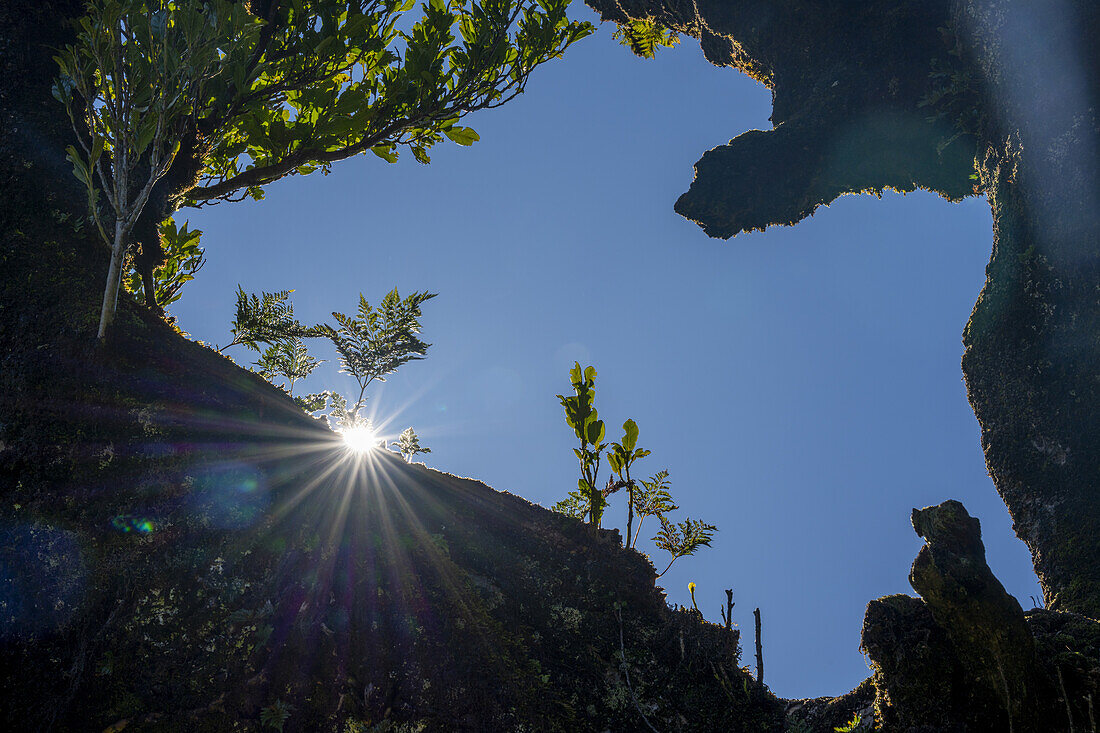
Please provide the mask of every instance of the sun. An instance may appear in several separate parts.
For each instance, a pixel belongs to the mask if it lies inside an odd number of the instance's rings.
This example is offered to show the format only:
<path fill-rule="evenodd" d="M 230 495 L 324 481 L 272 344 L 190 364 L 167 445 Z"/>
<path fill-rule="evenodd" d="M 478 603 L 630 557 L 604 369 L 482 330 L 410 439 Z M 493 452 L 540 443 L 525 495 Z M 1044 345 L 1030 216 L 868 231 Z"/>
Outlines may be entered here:
<path fill-rule="evenodd" d="M 378 445 L 379 437 L 371 425 L 367 424 L 359 424 L 342 431 L 342 436 L 346 447 L 353 452 L 361 454 L 365 453 Z"/>

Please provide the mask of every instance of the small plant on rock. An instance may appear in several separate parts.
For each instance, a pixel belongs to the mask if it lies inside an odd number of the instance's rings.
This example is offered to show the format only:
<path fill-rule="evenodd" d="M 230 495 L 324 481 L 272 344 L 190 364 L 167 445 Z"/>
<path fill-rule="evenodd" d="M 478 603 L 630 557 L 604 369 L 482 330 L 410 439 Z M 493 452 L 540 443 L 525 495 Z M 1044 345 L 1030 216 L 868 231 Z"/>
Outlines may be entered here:
<path fill-rule="evenodd" d="M 663 515 L 658 516 L 662 528 L 654 540 L 657 547 L 667 551 L 672 556 L 666 568 L 657 576 L 659 578 L 667 572 L 675 561 L 681 557 L 693 555 L 698 549 L 704 546 L 710 546 L 716 527 L 700 520 L 686 519 L 677 525 Z"/>
<path fill-rule="evenodd" d="M 281 732 L 292 711 L 292 706 L 280 700 L 276 700 L 272 705 L 263 708 L 260 713 L 260 721 L 262 726 L 274 729 Z"/>
<path fill-rule="evenodd" d="M 580 464 L 581 476 L 578 480 L 578 489 L 553 508 L 558 511 L 582 518 L 587 514 L 590 523 L 599 528 L 606 503 L 604 495 L 597 487 L 596 482 L 604 449 L 605 426 L 594 406 L 594 380 L 598 373 L 592 365 L 583 369 L 577 361 L 569 373 L 574 394 L 570 396 L 557 395 L 565 411 L 567 423 L 572 427 L 581 445 L 573 450 Z"/>
<path fill-rule="evenodd" d="M 351 375 L 358 383 L 360 391 L 355 403 L 348 411 L 353 416 L 357 415 L 364 402 L 367 386 L 374 381 L 384 381 L 386 377 L 408 362 L 422 359 L 430 345 L 419 338 L 421 305 L 424 301 L 436 297 L 435 293 L 415 292 L 402 300 L 396 288 L 386 294 L 376 309 L 360 293 L 358 313 L 354 318 L 335 311 L 331 314 L 338 324 L 336 328 L 326 324 L 321 328 L 340 354 L 341 372 Z"/>
<path fill-rule="evenodd" d="M 634 547 L 640 534 L 642 524 L 646 518 L 651 516 L 659 518 L 679 508 L 673 501 L 669 489 L 672 484 L 668 481 L 669 471 L 663 470 L 646 480 L 642 479 L 640 488 L 633 496 L 633 510 L 639 519 L 637 531 L 630 546 Z"/>
<path fill-rule="evenodd" d="M 295 320 L 290 295 L 294 290 L 285 290 L 272 293 L 248 294 L 238 285 L 235 319 L 231 323 L 232 339 L 227 345 L 216 348 L 219 354 L 236 345 L 242 345 L 251 350 L 261 352 L 261 345 L 269 346 L 281 342 L 288 342 L 294 339 L 323 335 L 319 327 L 307 327 Z"/>
<path fill-rule="evenodd" d="M 608 464 L 611 470 L 619 476 L 619 481 L 608 485 L 609 492 L 624 487 L 628 489 L 628 513 L 626 529 L 626 546 L 632 546 L 632 539 L 631 535 L 634 512 L 636 485 L 630 474 L 630 468 L 635 461 L 650 455 L 650 451 L 636 447 L 639 431 L 635 420 L 629 419 L 623 425 L 624 435 L 621 441 L 610 445 L 607 455 Z"/>
<path fill-rule="evenodd" d="M 392 445 L 396 447 L 398 452 L 405 458 L 406 462 L 411 463 L 414 457 L 419 454 L 426 454 L 431 452 L 431 449 L 420 445 L 419 438 L 411 426 L 401 433 L 398 439 Z"/>

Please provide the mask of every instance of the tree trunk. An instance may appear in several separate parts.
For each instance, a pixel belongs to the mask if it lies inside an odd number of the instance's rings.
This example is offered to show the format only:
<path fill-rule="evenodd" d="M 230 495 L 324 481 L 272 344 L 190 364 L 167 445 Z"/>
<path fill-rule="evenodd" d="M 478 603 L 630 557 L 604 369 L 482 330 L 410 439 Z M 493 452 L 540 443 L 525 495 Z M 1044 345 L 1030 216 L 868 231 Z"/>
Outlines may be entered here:
<path fill-rule="evenodd" d="M 139 263 L 139 269 L 143 287 L 145 303 L 150 310 L 158 315 L 163 314 L 163 309 L 157 301 L 155 279 L 153 273 L 154 267 L 147 263 Z"/>
<path fill-rule="evenodd" d="M 112 253 L 105 287 L 97 338 L 101 342 L 105 339 L 107 330 L 113 320 L 117 305 L 122 273 L 122 263 L 126 247 L 122 222 L 116 222 L 114 241 L 112 248 Z"/>

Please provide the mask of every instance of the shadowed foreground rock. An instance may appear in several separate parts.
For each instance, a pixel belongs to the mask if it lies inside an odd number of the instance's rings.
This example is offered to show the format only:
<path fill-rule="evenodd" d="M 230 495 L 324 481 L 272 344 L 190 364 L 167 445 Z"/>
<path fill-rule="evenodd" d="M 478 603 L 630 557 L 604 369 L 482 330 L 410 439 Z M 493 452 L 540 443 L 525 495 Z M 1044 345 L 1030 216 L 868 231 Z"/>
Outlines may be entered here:
<path fill-rule="evenodd" d="M 689 612 L 670 610 L 644 557 L 622 548 L 618 538 L 472 481 L 409 465 L 388 454 L 360 464 L 283 393 L 210 350 L 186 340 L 124 296 L 108 344 L 97 349 L 95 334 L 108 254 L 88 227 L 75 227 L 86 201 L 63 157 L 69 122 L 50 94 L 53 49 L 69 41 L 68 19 L 83 9 L 81 0 L 43 0 L 37 3 L 0 3 L 0 342 L 0 729 L 24 731 L 367 731 L 630 731 L 644 728 L 639 709 L 662 731 L 773 730 L 782 718 L 781 704 L 740 670 L 733 635 Z"/>
<path fill-rule="evenodd" d="M 898 595 L 881 598 L 868 604 L 861 641 L 875 671 L 876 713 L 884 731 L 906 733 L 941 731 L 1006 731 L 1027 732 L 1085 730 L 1096 714 L 1092 701 L 1100 698 L 1100 649 L 1097 645 L 1100 623 L 1077 615 L 1038 610 L 1025 615 L 1016 600 L 1006 592 L 986 564 L 979 524 L 958 501 L 913 511 L 913 527 L 926 541 L 913 565 L 909 581 L 924 599 Z"/>

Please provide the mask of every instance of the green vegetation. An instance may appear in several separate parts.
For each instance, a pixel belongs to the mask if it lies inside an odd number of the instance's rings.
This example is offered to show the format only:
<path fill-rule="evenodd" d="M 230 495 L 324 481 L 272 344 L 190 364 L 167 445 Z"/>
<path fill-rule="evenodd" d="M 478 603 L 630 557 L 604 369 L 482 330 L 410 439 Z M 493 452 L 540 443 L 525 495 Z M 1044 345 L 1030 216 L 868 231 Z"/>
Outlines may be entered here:
<path fill-rule="evenodd" d="M 638 427 L 634 420 L 628 419 L 623 425 L 624 435 L 622 440 L 609 446 L 607 457 L 609 468 L 619 476 L 619 485 L 624 485 L 628 491 L 628 515 L 626 529 L 626 544 L 629 548 L 632 544 L 632 538 L 631 534 L 633 521 L 636 485 L 630 474 L 630 467 L 637 460 L 650 455 L 650 451 L 636 447 L 639 433 Z"/>
<path fill-rule="evenodd" d="M 192 280 L 205 263 L 204 251 L 200 246 L 202 230 L 190 230 L 186 221 L 178 229 L 173 219 L 169 218 L 162 223 L 159 231 L 165 262 L 153 270 L 148 284 L 137 269 L 132 251 L 123 266 L 126 273 L 123 284 L 126 290 L 142 300 L 147 300 L 145 295 L 146 287 L 152 288 L 156 305 L 163 309 L 180 299 L 183 285 Z"/>
<path fill-rule="evenodd" d="M 640 489 L 630 475 L 630 469 L 635 461 L 650 455 L 650 451 L 636 447 L 639 431 L 636 421 L 629 419 L 623 423 L 624 436 L 619 443 L 604 443 L 605 427 L 594 405 L 596 369 L 591 366 L 582 368 L 578 361 L 569 372 L 574 394 L 570 396 L 556 395 L 565 410 L 566 420 L 579 441 L 579 447 L 573 449 L 582 470 L 577 488 L 552 507 L 554 511 L 580 519 L 588 517 L 589 523 L 599 527 L 610 496 L 623 488 L 628 488 L 626 547 L 635 547 L 645 517 L 655 516 L 661 524 L 661 529 L 652 540 L 658 548 L 666 551 L 672 556 L 667 566 L 657 577 L 662 576 L 679 557 L 692 555 L 703 546 L 710 546 L 716 527 L 705 522 L 688 518 L 676 525 L 665 515 L 678 509 L 669 492 L 668 471 L 663 469 L 648 480 L 642 480 Z M 605 449 L 609 466 L 619 479 L 610 478 L 603 490 L 596 488 L 596 481 Z M 634 515 L 638 516 L 638 534 L 631 534 Z"/>
<path fill-rule="evenodd" d="M 273 704 L 262 709 L 260 715 L 260 720 L 262 727 L 271 728 L 281 732 L 286 722 L 289 718 L 293 707 L 289 705 L 281 700 L 276 700 Z"/>
<path fill-rule="evenodd" d="M 842 726 L 834 727 L 835 733 L 852 733 L 860 728 L 861 722 L 861 716 L 858 714 L 854 714 L 851 720 Z"/>
<path fill-rule="evenodd" d="M 470 146 L 479 135 L 457 123 L 469 112 L 498 107 L 524 91 L 531 72 L 592 32 L 592 25 L 568 20 L 567 0 L 429 0 L 417 9 L 414 0 L 297 0 L 269 5 L 217 0 L 91 0 L 75 41 L 56 56 L 60 72 L 53 94 L 67 109 L 78 144 L 67 149 L 77 177 L 86 187 L 92 219 L 113 252 L 98 333 L 102 340 L 114 313 L 125 254 L 136 239 L 142 247 L 134 262 L 149 307 L 163 307 L 155 280 L 166 263 L 157 229 L 180 206 L 263 196 L 265 185 L 287 176 L 327 170 L 333 162 L 369 152 L 391 163 L 403 147 L 422 163 L 429 163 L 429 148 L 446 138 Z"/>
<path fill-rule="evenodd" d="M 638 518 L 638 530 L 629 546 L 634 547 L 640 534 L 642 524 L 647 517 L 661 517 L 679 508 L 674 502 L 669 491 L 671 484 L 668 480 L 669 472 L 663 469 L 648 479 L 641 480 L 642 487 L 633 497 L 633 512 Z"/>
<path fill-rule="evenodd" d="M 663 515 L 657 515 L 661 525 L 661 529 L 653 539 L 657 547 L 666 551 L 672 556 L 666 568 L 657 576 L 660 577 L 667 572 L 675 561 L 681 557 L 693 555 L 698 549 L 704 546 L 710 546 L 716 527 L 700 520 L 685 519 L 677 525 Z"/>
<path fill-rule="evenodd" d="M 294 318 L 293 306 L 289 299 L 293 289 L 271 293 L 263 292 L 259 295 L 247 293 L 238 285 L 235 317 L 231 325 L 232 340 L 227 344 L 215 349 L 219 354 L 238 344 L 260 353 L 260 345 L 270 345 L 295 339 L 322 335 L 318 328 L 304 326 Z"/>
<path fill-rule="evenodd" d="M 420 340 L 422 303 L 438 294 L 415 292 L 402 300 L 396 288 L 386 294 L 376 309 L 360 293 L 358 314 L 354 318 L 338 312 L 332 314 L 337 323 L 335 328 L 328 324 L 305 326 L 295 318 L 289 290 L 248 294 L 238 285 L 235 319 L 231 323 L 232 341 L 215 349 L 220 353 L 238 345 L 260 353 L 254 370 L 266 380 L 283 388 L 304 411 L 314 413 L 329 408 L 328 421 L 331 427 L 344 429 L 364 422 L 359 413 L 366 400 L 366 389 L 373 381 L 381 381 L 408 362 L 423 359 L 430 344 Z M 308 377 L 323 362 L 310 355 L 303 338 L 322 338 L 330 340 L 338 353 L 341 372 L 352 376 L 361 388 L 350 408 L 346 398 L 331 391 L 294 396 L 294 383 Z M 431 452 L 418 448 L 413 454 Z"/>
<path fill-rule="evenodd" d="M 653 58 L 658 48 L 662 47 L 671 48 L 679 43 L 679 37 L 677 33 L 664 26 L 654 19 L 648 18 L 639 20 L 632 20 L 619 25 L 613 36 L 622 45 L 627 47 L 636 55 L 643 58 Z"/>
<path fill-rule="evenodd" d="M 295 382 L 308 377 L 323 361 L 315 359 L 307 350 L 301 338 L 293 336 L 271 344 L 264 352 L 255 364 L 261 376 L 274 383 L 277 378 L 285 381 L 286 385 L 285 389 L 292 397 Z"/>
<path fill-rule="evenodd" d="M 402 300 L 396 288 L 385 295 L 376 310 L 360 293 L 357 317 L 351 317 L 338 312 L 331 313 L 338 325 L 336 329 L 326 323 L 320 327 L 339 352 L 341 372 L 351 375 L 358 383 L 360 392 L 351 410 L 352 415 L 356 415 L 362 406 L 367 386 L 374 381 L 385 381 L 385 377 L 406 363 L 423 358 L 429 345 L 419 338 L 421 303 L 435 297 L 435 293 L 415 292 Z"/>
<path fill-rule="evenodd" d="M 414 457 L 419 454 L 426 454 L 431 452 L 431 449 L 420 445 L 419 438 L 411 426 L 401 433 L 398 439 L 392 444 L 397 448 L 399 453 L 405 458 L 406 462 L 411 463 Z"/>
<path fill-rule="evenodd" d="M 244 47 L 255 41 L 259 28 L 249 22 L 243 5 L 219 1 L 209 13 L 198 3 L 144 3 L 122 0 L 95 0 L 89 4 L 89 14 L 80 21 L 76 45 L 66 47 L 56 58 L 61 74 L 53 95 L 66 106 L 80 149 L 69 145 L 67 152 L 77 178 L 86 186 L 92 218 L 112 254 L 97 337 L 102 341 L 115 313 L 123 260 L 133 232 L 157 182 L 167 174 L 178 155 L 192 108 L 215 93 L 211 83 L 225 68 L 245 64 Z M 100 212 L 100 193 L 113 211 L 113 222 Z"/>
<path fill-rule="evenodd" d="M 590 365 L 582 370 L 578 361 L 569 372 L 574 395 L 568 397 L 561 395 L 556 395 L 565 410 L 567 423 L 572 427 L 581 445 L 574 452 L 580 464 L 581 476 L 578 480 L 578 489 L 553 508 L 558 511 L 582 518 L 587 515 L 591 524 L 599 528 L 606 503 L 605 495 L 595 486 L 604 449 L 605 426 L 594 406 L 594 380 L 597 375 L 596 369 Z"/>

